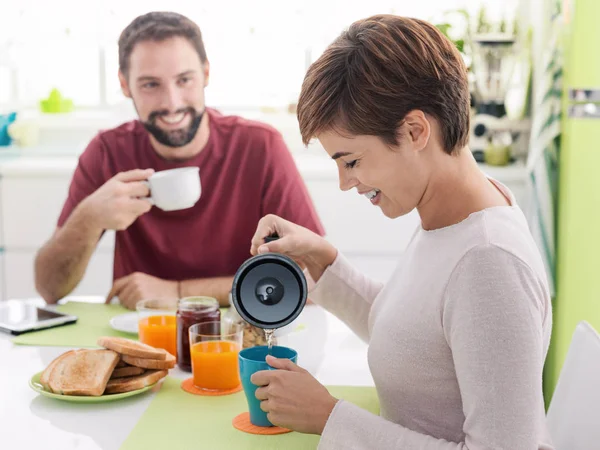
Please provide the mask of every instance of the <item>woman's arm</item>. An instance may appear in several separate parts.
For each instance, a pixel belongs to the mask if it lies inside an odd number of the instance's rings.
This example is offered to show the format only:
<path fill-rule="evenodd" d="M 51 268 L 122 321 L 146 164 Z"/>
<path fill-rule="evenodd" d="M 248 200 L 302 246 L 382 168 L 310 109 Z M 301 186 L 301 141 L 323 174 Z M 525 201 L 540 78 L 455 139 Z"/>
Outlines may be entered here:
<path fill-rule="evenodd" d="M 465 417 L 463 430 L 464 438 L 461 442 L 452 442 L 416 432 L 372 414 L 344 401 L 337 403 L 324 429 L 319 449 L 362 449 L 477 450 L 499 449 L 524 450 L 552 449 L 549 445 L 544 445 L 545 419 L 542 391 L 542 372 L 551 326 L 550 300 L 543 283 L 527 265 L 513 255 L 493 246 L 486 246 L 469 252 L 456 269 L 447 288 L 442 318 L 445 335 L 452 352 L 463 405 L 462 413 Z M 456 414 L 456 411 L 445 411 L 440 405 L 439 420 L 443 422 L 445 413 Z M 403 408 L 399 399 L 396 408 Z"/>
<path fill-rule="evenodd" d="M 315 303 L 319 304 L 346 323 L 358 336 L 366 342 L 369 340 L 368 319 L 371 307 L 374 300 L 383 287 L 383 283 L 377 282 L 367 277 L 350 264 L 344 256 L 338 252 L 336 259 L 326 270 L 309 294 L 311 300 Z"/>

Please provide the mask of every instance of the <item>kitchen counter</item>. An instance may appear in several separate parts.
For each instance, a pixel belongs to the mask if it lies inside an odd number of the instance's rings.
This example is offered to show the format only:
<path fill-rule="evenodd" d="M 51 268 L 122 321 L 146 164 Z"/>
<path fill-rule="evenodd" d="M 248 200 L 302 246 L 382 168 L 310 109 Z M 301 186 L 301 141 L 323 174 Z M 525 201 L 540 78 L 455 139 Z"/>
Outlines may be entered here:
<path fill-rule="evenodd" d="M 128 102 L 112 110 L 86 110 L 65 114 L 42 114 L 36 111 L 26 111 L 19 114 L 19 119 L 35 123 L 40 129 L 40 145 L 21 148 L 17 146 L 0 147 L 0 174 L 5 176 L 18 175 L 64 174 L 72 172 L 76 164 L 76 159 L 98 130 L 110 128 L 137 117 L 132 105 Z M 335 164 L 327 159 L 327 155 L 318 141 L 313 141 L 305 148 L 300 136 L 297 119 L 295 115 L 279 111 L 267 112 L 258 110 L 226 110 L 223 114 L 236 114 L 252 120 L 256 120 L 269 124 L 281 132 L 288 147 L 291 151 L 302 175 L 317 179 L 337 179 L 337 170 Z M 491 176 L 505 183 L 519 182 L 527 177 L 524 161 L 517 162 L 503 167 L 481 165 L 482 169 Z"/>
<path fill-rule="evenodd" d="M 13 176 L 62 176 L 72 174 L 76 166 L 79 153 L 74 151 L 58 153 L 47 148 L 40 147 L 20 150 L 16 147 L 0 148 L 0 176 L 8 177 Z M 309 179 L 337 180 L 338 176 L 336 163 L 328 158 L 324 150 L 319 153 L 315 150 L 304 150 L 291 151 L 295 161 L 302 176 Z M 504 183 L 509 184 L 515 182 L 521 182 L 528 177 L 524 161 L 518 161 L 506 166 L 491 166 L 484 164 L 480 164 L 481 169 L 490 176 Z"/>

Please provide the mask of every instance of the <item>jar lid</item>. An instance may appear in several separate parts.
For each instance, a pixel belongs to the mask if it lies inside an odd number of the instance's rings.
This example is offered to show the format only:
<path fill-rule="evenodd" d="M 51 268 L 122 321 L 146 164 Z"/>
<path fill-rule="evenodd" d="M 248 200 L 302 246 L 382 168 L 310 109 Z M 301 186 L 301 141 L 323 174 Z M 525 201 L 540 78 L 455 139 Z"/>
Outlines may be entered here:
<path fill-rule="evenodd" d="M 178 303 L 178 311 L 210 311 L 218 309 L 219 305 L 218 300 L 212 297 L 202 296 L 193 296 L 180 299 Z"/>
<path fill-rule="evenodd" d="M 242 264 L 234 276 L 232 291 L 232 302 L 241 317 L 252 325 L 265 329 L 271 329 L 283 327 L 293 321 L 301 312 L 305 305 L 307 298 L 307 283 L 303 272 L 296 262 L 284 255 L 275 253 L 267 253 L 252 257 Z"/>

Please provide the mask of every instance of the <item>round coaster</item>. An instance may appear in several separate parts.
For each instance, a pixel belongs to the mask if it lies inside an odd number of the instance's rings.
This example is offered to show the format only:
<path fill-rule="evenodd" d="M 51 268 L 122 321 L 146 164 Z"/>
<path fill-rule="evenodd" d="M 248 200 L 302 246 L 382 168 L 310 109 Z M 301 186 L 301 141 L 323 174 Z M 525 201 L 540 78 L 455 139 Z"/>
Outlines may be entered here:
<path fill-rule="evenodd" d="M 283 434 L 291 432 L 291 430 L 284 428 L 274 426 L 272 427 L 262 427 L 254 425 L 250 422 L 250 417 L 249 412 L 245 412 L 240 414 L 233 419 L 232 424 L 235 428 L 241 431 L 252 434 L 263 435 L 274 435 Z"/>
<path fill-rule="evenodd" d="M 241 384 L 235 388 L 227 390 L 217 391 L 212 391 L 199 389 L 193 385 L 193 378 L 189 378 L 181 383 L 181 388 L 185 391 L 192 394 L 204 396 L 220 396 L 233 394 L 241 391 L 242 389 Z"/>

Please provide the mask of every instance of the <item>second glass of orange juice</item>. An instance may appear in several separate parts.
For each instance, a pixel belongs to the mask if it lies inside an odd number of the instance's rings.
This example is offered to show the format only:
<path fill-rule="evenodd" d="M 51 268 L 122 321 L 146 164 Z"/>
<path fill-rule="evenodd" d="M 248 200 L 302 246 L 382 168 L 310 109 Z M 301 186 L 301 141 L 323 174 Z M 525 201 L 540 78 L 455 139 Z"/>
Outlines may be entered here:
<path fill-rule="evenodd" d="M 194 386 L 199 389 L 214 391 L 223 391 L 237 388 L 240 384 L 238 358 L 238 353 L 242 349 L 243 337 L 243 327 L 239 324 L 225 324 L 218 322 L 205 322 L 190 326 L 189 330 L 190 350 Z"/>
<path fill-rule="evenodd" d="M 136 309 L 138 312 L 138 332 L 140 341 L 156 348 L 161 348 L 176 356 L 177 348 L 176 318 L 177 304 L 177 300 L 165 300 L 149 299 L 138 302 Z"/>

